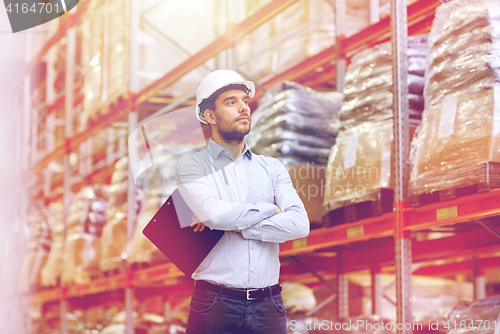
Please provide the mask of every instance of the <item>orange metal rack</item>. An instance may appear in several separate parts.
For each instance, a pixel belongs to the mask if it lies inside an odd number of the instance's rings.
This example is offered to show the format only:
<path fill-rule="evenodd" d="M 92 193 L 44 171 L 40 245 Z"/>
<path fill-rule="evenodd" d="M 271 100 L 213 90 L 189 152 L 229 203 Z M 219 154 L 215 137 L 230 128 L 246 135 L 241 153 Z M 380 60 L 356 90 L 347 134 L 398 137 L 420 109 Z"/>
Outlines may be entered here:
<path fill-rule="evenodd" d="M 393 240 L 395 221 L 394 212 L 346 224 L 313 230 L 307 238 L 285 243 L 280 246 L 280 255 L 283 262 L 282 277 L 312 277 L 304 268 L 289 260 L 293 256 L 301 257 L 314 274 L 318 272 L 336 274 L 338 269 L 339 254 L 327 257 L 315 257 L 310 255 L 320 250 L 330 250 L 340 246 L 350 245 L 350 249 L 341 251 L 343 272 L 389 266 L 394 266 L 396 254 Z M 236 45 L 249 33 L 299 0 L 272 0 L 240 23 L 228 26 L 228 31 L 158 80 L 138 92 L 130 92 L 111 102 L 107 108 L 94 122 L 94 126 L 67 138 L 65 144 L 57 147 L 30 167 L 25 174 L 39 174 L 48 164 L 78 149 L 81 144 L 116 121 L 127 121 L 129 114 L 188 73 L 223 51 Z M 135 288 L 139 289 L 154 285 L 172 286 L 176 289 L 182 288 L 187 296 L 190 290 L 181 272 L 170 263 L 133 271 L 128 268 L 123 272 L 113 276 L 94 279 L 90 284 L 65 286 L 33 293 L 22 298 L 21 304 L 42 304 L 85 297 L 107 292 Z M 423 267 L 414 273 L 429 275 L 444 275 L 471 270 L 472 262 L 468 260 L 453 260 L 458 257 L 496 254 L 500 249 L 500 241 L 493 233 L 479 229 L 436 240 L 413 241 L 411 259 L 415 262 L 427 262 L 438 259 L 452 259 L 448 263 Z M 403 234 L 439 226 L 467 222 L 500 215 L 500 190 L 468 196 L 415 208 L 401 208 Z M 268 88 L 283 80 L 294 80 L 312 87 L 316 87 L 335 78 L 335 48 L 331 47 L 262 83 L 263 87 Z M 347 38 L 340 38 L 340 55 L 347 60 L 356 51 L 390 39 L 391 27 L 390 18 L 386 18 Z M 435 9 L 441 4 L 436 0 L 420 0 L 407 7 L 408 33 L 412 35 L 430 31 Z M 26 76 L 54 44 L 63 37 L 71 27 L 76 24 L 91 0 L 81 0 L 76 13 L 67 15 L 57 32 L 26 67 Z M 499 267 L 498 257 L 481 257 L 477 263 L 480 268 Z M 110 178 L 111 168 L 104 167 L 99 173 L 99 179 Z M 388 241 L 372 246 L 364 244 L 378 239 Z M 255 99 L 263 95 L 259 90 Z"/>

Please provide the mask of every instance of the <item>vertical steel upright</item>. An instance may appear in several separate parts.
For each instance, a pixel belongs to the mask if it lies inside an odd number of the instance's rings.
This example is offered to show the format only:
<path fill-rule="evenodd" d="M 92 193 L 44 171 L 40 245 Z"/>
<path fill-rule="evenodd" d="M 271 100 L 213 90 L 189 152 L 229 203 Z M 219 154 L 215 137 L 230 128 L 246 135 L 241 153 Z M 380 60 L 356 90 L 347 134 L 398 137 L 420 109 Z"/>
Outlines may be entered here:
<path fill-rule="evenodd" d="M 375 268 L 371 268 L 371 282 L 372 304 L 372 315 L 381 315 L 381 306 L 383 294 L 383 290 L 382 275 L 379 267 Z"/>
<path fill-rule="evenodd" d="M 404 231 L 405 214 L 404 210 L 408 205 L 409 155 L 409 134 L 408 77 L 408 61 L 407 57 L 408 39 L 407 9 L 405 0 L 391 0 L 391 38 L 393 58 L 394 118 L 393 139 L 394 179 L 394 229 L 395 251 L 397 314 L 397 333 L 412 333 L 412 329 L 407 329 L 406 324 L 412 324 L 412 294 L 411 271 L 411 234 Z"/>
<path fill-rule="evenodd" d="M 344 258 L 345 258 L 340 250 L 337 254 L 337 275 L 338 297 L 337 295 L 338 303 L 338 319 L 346 319 L 349 315 L 349 286 L 348 275 L 346 271 L 345 273 L 344 266 Z"/>
<path fill-rule="evenodd" d="M 380 19 L 380 1 L 378 0 L 369 0 L 369 6 L 370 14 L 369 12 L 370 20 L 370 24 L 372 24 L 377 23 Z"/>
<path fill-rule="evenodd" d="M 486 287 L 484 273 L 479 266 L 478 261 L 478 257 L 473 255 L 472 260 L 472 279 L 474 286 L 473 292 L 474 290 L 473 296 L 474 300 L 478 300 L 483 299 L 486 297 Z"/>
<path fill-rule="evenodd" d="M 341 53 L 341 41 L 344 36 L 345 32 L 346 0 L 335 0 L 335 29 L 336 35 L 335 48 L 336 70 L 336 91 L 343 93 L 344 89 L 345 83 L 346 61 L 344 57 Z"/>
<path fill-rule="evenodd" d="M 140 0 L 128 0 L 127 15 L 129 26 L 129 36 L 128 40 L 129 56 L 128 88 L 129 92 L 128 117 L 128 136 L 137 128 L 138 116 L 135 106 L 135 96 L 139 89 L 138 73 L 139 69 L 139 36 L 140 30 L 141 8 Z M 129 245 L 132 239 L 136 217 L 136 207 L 135 209 L 136 193 L 135 184 L 130 160 L 129 158 L 128 177 L 128 188 L 127 201 L 128 205 L 127 220 L 127 245 Z M 126 323 L 126 334 L 134 334 L 135 331 L 133 314 L 134 310 L 134 289 L 128 281 L 125 291 Z M 135 150 L 137 146 L 133 140 L 129 142 L 129 150 Z"/>
<path fill-rule="evenodd" d="M 343 94 L 345 83 L 346 61 L 341 53 L 341 41 L 344 34 L 346 7 L 346 0 L 335 0 L 335 31 L 336 35 L 335 46 L 336 72 L 336 90 Z M 338 260 L 337 265 L 338 304 L 338 318 L 347 318 L 349 314 L 348 282 L 348 275 L 343 270 L 342 260 L 342 255 L 340 252 L 337 256 Z"/>
<path fill-rule="evenodd" d="M 70 160 L 69 156 L 71 152 L 70 145 L 70 139 L 73 135 L 74 95 L 75 61 L 76 43 L 76 27 L 68 28 L 67 35 L 65 74 L 65 145 L 64 164 L 63 197 L 64 225 L 63 240 L 67 239 L 67 232 L 69 209 L 71 202 L 71 181 Z M 66 315 L 67 309 L 67 301 L 62 297 L 61 304 L 61 315 L 60 319 L 61 323 L 61 333 L 64 334 L 68 332 Z"/>
<path fill-rule="evenodd" d="M 236 24 L 238 16 L 238 9 L 239 1 L 231 0 L 227 0 L 227 22 L 226 31 L 228 32 L 232 31 L 232 27 Z M 235 71 L 237 70 L 237 51 L 234 47 L 234 45 L 227 45 L 227 69 Z"/>
<path fill-rule="evenodd" d="M 21 121 L 21 141 L 20 145 L 22 152 L 20 156 L 22 173 L 21 176 L 20 206 L 19 215 L 21 224 L 20 229 L 23 231 L 27 224 L 28 206 L 28 177 L 30 165 L 29 160 L 30 151 L 29 147 L 30 133 L 30 126 L 31 96 L 30 92 L 31 82 L 31 75 L 29 72 L 24 74 L 23 83 L 23 99 L 22 103 L 23 107 Z M 26 33 L 25 60 L 25 66 L 30 63 L 31 51 L 31 35 Z M 20 249 L 19 248 L 20 254 L 23 254 L 27 240 L 21 232 L 21 240 L 19 241 Z M 23 315 L 26 320 L 31 321 L 29 315 L 29 308 L 25 308 L 23 311 Z M 22 332 L 26 332 L 24 327 Z"/>

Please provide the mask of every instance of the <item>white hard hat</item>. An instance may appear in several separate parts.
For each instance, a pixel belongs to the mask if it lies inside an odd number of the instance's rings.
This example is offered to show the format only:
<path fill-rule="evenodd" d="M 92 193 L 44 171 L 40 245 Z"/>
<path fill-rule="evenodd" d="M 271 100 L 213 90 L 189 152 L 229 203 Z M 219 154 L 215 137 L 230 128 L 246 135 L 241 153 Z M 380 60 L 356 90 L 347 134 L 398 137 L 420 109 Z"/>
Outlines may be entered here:
<path fill-rule="evenodd" d="M 210 97 L 214 93 L 218 90 L 229 85 L 234 84 L 243 84 L 248 88 L 249 92 L 249 97 L 252 98 L 255 93 L 255 87 L 254 83 L 250 81 L 246 81 L 237 73 L 233 71 L 229 70 L 216 70 L 207 75 L 203 80 L 198 88 L 196 96 L 196 116 L 199 121 L 203 123 L 208 124 L 204 118 L 204 116 L 200 114 L 200 105 L 202 101 Z"/>

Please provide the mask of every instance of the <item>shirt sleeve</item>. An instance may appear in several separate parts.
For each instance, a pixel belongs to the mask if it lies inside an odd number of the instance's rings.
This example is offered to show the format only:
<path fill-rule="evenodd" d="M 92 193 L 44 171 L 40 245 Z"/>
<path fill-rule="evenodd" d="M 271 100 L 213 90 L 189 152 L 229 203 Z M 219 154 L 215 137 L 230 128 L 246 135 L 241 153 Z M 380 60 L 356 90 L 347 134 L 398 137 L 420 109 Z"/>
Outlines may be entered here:
<path fill-rule="evenodd" d="M 271 216 L 275 213 L 275 205 L 271 203 L 244 203 L 221 200 L 214 190 L 215 186 L 211 179 L 210 173 L 205 173 L 203 166 L 191 156 L 184 156 L 176 163 L 176 181 L 179 192 L 188 206 L 198 218 L 202 222 L 208 227 L 212 229 L 223 230 L 241 230 L 252 226 Z"/>
<path fill-rule="evenodd" d="M 282 243 L 287 241 L 305 237 L 309 234 L 310 224 L 306 210 L 303 203 L 292 184 L 290 176 L 284 165 L 278 160 L 274 159 L 276 168 L 275 197 L 276 205 L 281 209 L 282 213 L 274 215 L 251 227 L 242 230 L 243 237 L 247 239 L 259 240 L 267 242 L 273 242 Z"/>

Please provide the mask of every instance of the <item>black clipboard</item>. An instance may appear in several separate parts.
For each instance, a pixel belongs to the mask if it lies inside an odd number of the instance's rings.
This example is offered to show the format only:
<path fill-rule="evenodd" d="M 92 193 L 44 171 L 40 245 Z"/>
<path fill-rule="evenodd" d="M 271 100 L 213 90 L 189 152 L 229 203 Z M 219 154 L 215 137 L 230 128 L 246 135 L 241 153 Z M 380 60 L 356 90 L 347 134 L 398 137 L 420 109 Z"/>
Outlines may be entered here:
<path fill-rule="evenodd" d="M 143 234 L 189 278 L 225 233 L 221 230 L 212 230 L 206 227 L 202 232 L 194 232 L 192 227 L 180 227 L 191 224 L 193 213 L 185 202 L 177 189 L 176 189 L 146 226 L 143 230 Z"/>

